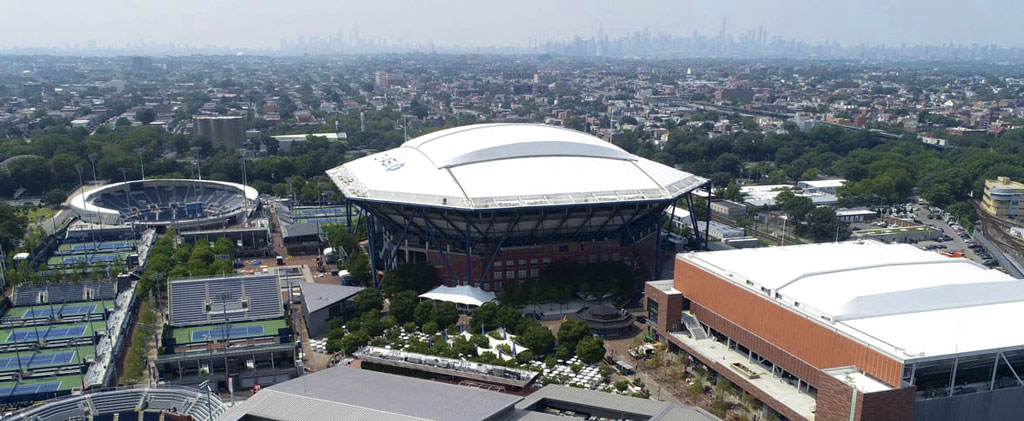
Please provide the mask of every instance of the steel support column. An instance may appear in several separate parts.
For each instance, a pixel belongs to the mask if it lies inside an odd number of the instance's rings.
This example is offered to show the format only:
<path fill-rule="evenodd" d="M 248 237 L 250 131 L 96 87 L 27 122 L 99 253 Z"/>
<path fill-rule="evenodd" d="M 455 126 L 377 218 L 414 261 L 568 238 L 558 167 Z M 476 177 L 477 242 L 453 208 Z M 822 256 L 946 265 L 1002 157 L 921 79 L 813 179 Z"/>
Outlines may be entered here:
<path fill-rule="evenodd" d="M 427 217 L 425 211 L 421 208 L 419 211 L 420 215 L 425 221 L 426 232 L 430 238 L 430 239 L 436 246 L 437 250 L 440 255 L 451 278 L 453 279 L 457 278 L 447 258 L 447 253 L 435 234 L 431 228 L 433 225 Z"/>
<path fill-rule="evenodd" d="M 504 243 L 509 237 L 514 228 L 517 224 L 522 214 L 517 211 L 514 221 L 506 226 L 505 232 L 503 236 L 495 246 L 490 258 L 482 273 L 481 280 L 485 280 L 489 279 L 490 272 L 493 264 L 497 257 Z"/>
<path fill-rule="evenodd" d="M 376 229 L 375 216 L 371 215 L 366 218 L 367 222 L 367 228 L 368 246 L 371 274 L 371 284 L 376 290 L 377 286 L 376 272 L 377 264 L 377 258 L 374 238 Z"/>
<path fill-rule="evenodd" d="M 464 213 L 465 227 L 465 253 L 466 275 L 466 285 L 472 285 L 472 273 L 471 250 L 472 243 L 471 242 L 471 217 L 469 212 Z"/>
<path fill-rule="evenodd" d="M 660 280 L 662 271 L 661 262 L 661 236 L 663 216 L 663 210 L 660 209 L 656 211 L 658 214 L 656 230 L 654 266 L 655 264 L 654 273 L 655 280 Z"/>
<path fill-rule="evenodd" d="M 952 370 L 950 375 L 948 391 L 947 392 L 947 396 L 952 396 L 955 383 L 956 375 L 958 367 L 958 356 L 954 358 Z"/>
<path fill-rule="evenodd" d="M 708 251 L 708 244 L 710 235 L 709 231 L 711 216 L 711 210 L 710 203 L 711 205 L 712 186 L 712 182 L 710 179 L 704 184 L 706 191 L 707 195 L 706 204 L 706 216 L 704 236 L 704 245 L 703 249 Z"/>
<path fill-rule="evenodd" d="M 1004 354 L 1000 352 L 1000 354 L 999 354 L 1007 365 L 1016 380 L 1017 380 L 1018 384 L 1024 386 L 1024 382 L 1019 376 Z"/>

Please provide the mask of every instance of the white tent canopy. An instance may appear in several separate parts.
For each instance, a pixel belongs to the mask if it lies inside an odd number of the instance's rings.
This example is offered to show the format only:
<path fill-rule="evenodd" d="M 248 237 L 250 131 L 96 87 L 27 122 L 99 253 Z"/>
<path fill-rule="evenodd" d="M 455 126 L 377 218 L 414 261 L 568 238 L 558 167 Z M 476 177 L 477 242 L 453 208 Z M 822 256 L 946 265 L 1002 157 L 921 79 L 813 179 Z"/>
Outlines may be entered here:
<path fill-rule="evenodd" d="M 495 299 L 495 293 L 478 288 L 466 285 L 462 285 L 451 287 L 442 285 L 437 287 L 430 291 L 420 295 L 420 298 L 428 299 L 438 301 L 452 302 L 458 305 L 465 306 L 478 306 Z"/>

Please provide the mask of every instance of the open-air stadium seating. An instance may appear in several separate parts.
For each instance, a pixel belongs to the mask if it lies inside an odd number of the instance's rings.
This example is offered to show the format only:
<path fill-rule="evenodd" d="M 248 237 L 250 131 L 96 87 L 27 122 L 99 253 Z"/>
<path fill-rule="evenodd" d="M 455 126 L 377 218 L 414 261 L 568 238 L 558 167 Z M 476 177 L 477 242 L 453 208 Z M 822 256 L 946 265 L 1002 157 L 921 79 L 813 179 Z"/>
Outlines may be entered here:
<path fill-rule="evenodd" d="M 56 304 L 63 303 L 99 300 L 110 300 L 116 298 L 116 284 L 112 281 L 87 281 L 81 282 L 23 285 L 16 287 L 12 295 L 12 305 L 17 306 L 26 306 L 39 304 L 37 298 L 40 292 L 47 290 L 48 302 Z M 85 290 L 91 288 L 95 295 L 87 299 Z"/>
<path fill-rule="evenodd" d="M 114 413 L 128 409 L 134 410 L 137 406 L 144 392 L 142 389 L 130 389 L 120 393 L 101 393 L 90 396 L 90 400 L 95 411 L 100 414 Z"/>
<path fill-rule="evenodd" d="M 240 317 L 238 313 L 227 313 L 228 320 L 258 320 L 279 317 L 283 314 L 279 283 L 274 275 L 256 275 L 254 276 L 236 276 L 224 278 L 210 278 L 206 279 L 171 281 L 170 286 L 170 303 L 171 325 L 176 326 L 203 324 L 223 320 L 224 315 L 215 311 L 208 314 L 205 308 L 206 301 L 214 303 L 229 302 L 238 302 L 244 294 L 249 300 L 248 308 Z"/>
<path fill-rule="evenodd" d="M 214 215 L 241 210 L 245 198 L 238 192 L 225 188 L 182 186 L 148 186 L 143 190 L 130 192 L 126 196 L 124 191 L 111 191 L 92 199 L 93 203 L 102 207 L 119 210 L 125 216 L 151 221 L 159 221 L 179 219 L 187 219 L 183 212 L 186 204 L 198 202 L 203 203 L 208 215 Z M 177 213 L 171 210 L 172 205 L 180 210 Z"/>
<path fill-rule="evenodd" d="M 114 414 L 120 414 L 119 420 L 127 419 L 136 420 L 138 416 L 139 402 L 146 402 L 145 410 L 153 412 L 143 412 L 143 420 L 155 420 L 159 419 L 156 411 L 171 411 L 202 420 L 208 419 L 206 392 L 196 389 L 174 386 L 166 386 L 155 388 L 127 389 L 87 393 L 83 395 L 75 395 L 45 403 L 7 418 L 13 420 L 53 421 L 87 417 L 91 415 L 93 420 L 114 419 Z M 223 414 L 227 408 L 216 394 L 211 394 L 209 405 L 215 417 Z M 88 402 L 92 402 L 91 410 Z"/>

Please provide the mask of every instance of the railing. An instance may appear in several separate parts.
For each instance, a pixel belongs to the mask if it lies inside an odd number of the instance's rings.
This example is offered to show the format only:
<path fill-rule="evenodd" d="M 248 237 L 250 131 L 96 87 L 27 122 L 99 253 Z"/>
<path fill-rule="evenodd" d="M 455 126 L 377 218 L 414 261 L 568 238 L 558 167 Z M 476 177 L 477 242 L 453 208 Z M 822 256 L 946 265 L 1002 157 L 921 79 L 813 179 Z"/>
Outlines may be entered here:
<path fill-rule="evenodd" d="M 90 398 L 99 394 L 122 391 L 140 391 L 144 394 L 155 394 L 179 392 L 188 394 L 188 399 L 194 399 L 198 401 L 206 399 L 207 392 L 199 389 L 183 386 L 163 386 L 153 387 L 146 385 L 138 385 L 134 386 L 123 386 L 89 390 L 76 395 L 58 397 L 36 402 L 33 406 L 25 408 L 18 413 L 3 419 L 6 420 L 29 420 L 34 419 L 33 414 L 51 409 L 56 406 L 65 405 L 73 406 L 79 401 L 84 401 L 88 407 L 93 408 Z M 219 415 L 228 409 L 216 393 L 208 395 L 211 406 L 215 415 Z"/>
<path fill-rule="evenodd" d="M 695 340 L 709 339 L 707 334 L 696 319 L 696 318 L 691 315 L 682 312 L 682 320 L 687 329 L 691 335 Z"/>

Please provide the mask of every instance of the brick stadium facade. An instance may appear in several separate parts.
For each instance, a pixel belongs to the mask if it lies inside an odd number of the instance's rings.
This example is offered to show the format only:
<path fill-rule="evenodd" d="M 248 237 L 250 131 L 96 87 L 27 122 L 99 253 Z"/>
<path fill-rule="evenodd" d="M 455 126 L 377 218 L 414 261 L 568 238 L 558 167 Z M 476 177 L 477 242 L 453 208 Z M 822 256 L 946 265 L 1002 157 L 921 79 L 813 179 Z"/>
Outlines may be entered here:
<path fill-rule="evenodd" d="M 780 415 L 792 420 L 913 420 L 916 386 L 900 387 L 902 364 L 865 344 L 860 343 L 779 305 L 677 258 L 675 262 L 675 277 L 669 288 L 664 281 L 647 283 L 645 305 L 652 316 L 651 321 L 660 339 L 693 357 L 755 397 Z M 672 333 L 686 330 L 680 314 L 686 309 L 719 338 L 723 337 L 763 357 L 780 369 L 795 376 L 808 391 L 816 389 L 816 406 L 811 417 L 801 413 L 755 385 L 747 378 L 720 361 L 709 358 Z M 828 374 L 825 370 L 842 367 L 854 367 L 894 388 L 872 393 L 854 392 L 853 387 Z"/>

